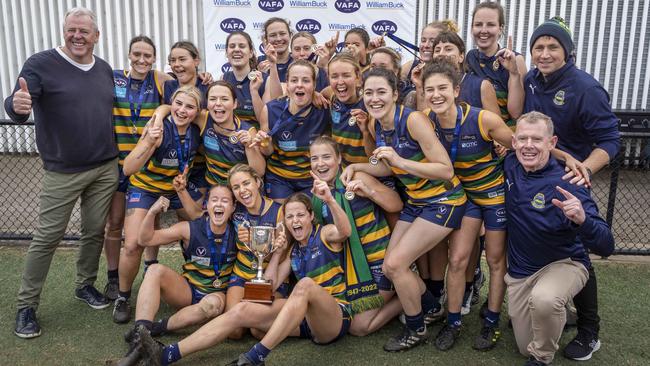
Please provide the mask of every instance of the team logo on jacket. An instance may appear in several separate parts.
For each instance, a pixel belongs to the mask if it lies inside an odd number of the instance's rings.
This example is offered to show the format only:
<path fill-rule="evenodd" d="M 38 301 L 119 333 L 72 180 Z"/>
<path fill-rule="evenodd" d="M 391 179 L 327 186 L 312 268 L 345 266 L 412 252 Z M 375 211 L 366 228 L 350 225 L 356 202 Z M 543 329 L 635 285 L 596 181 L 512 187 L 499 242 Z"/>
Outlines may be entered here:
<path fill-rule="evenodd" d="M 559 106 L 564 105 L 565 101 L 565 93 L 563 90 L 559 90 L 555 95 L 553 101 L 555 104 Z"/>
<path fill-rule="evenodd" d="M 539 209 L 543 209 L 545 206 L 545 198 L 544 194 L 540 192 L 536 194 L 531 202 L 531 205 L 535 208 Z"/>

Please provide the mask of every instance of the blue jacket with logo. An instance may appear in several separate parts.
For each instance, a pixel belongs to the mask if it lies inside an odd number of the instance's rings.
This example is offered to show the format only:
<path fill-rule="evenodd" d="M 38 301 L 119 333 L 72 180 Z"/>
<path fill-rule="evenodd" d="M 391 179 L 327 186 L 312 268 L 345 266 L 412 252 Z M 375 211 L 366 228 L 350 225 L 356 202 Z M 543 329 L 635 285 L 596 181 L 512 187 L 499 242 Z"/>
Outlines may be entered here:
<path fill-rule="evenodd" d="M 583 263 L 587 269 L 591 265 L 585 247 L 598 255 L 607 256 L 611 254 L 614 248 L 614 238 L 608 225 L 598 214 L 597 206 L 591 197 L 589 190 L 571 184 L 563 180 L 564 169 L 552 156 L 545 168 L 532 172 L 526 172 L 518 160 L 515 153 L 511 153 L 505 158 L 504 169 L 506 180 L 506 202 L 508 241 L 508 273 L 515 278 L 528 277 L 550 263 L 567 258 Z M 569 220 L 560 209 L 551 202 L 553 198 L 563 201 L 567 199 L 555 187 L 559 186 L 576 196 L 582 203 L 586 216 L 584 223 L 579 226 Z"/>
<path fill-rule="evenodd" d="M 588 74 L 575 66 L 574 62 L 571 58 L 564 66 L 545 78 L 538 69 L 531 69 L 524 78 L 525 98 L 524 112 L 538 111 L 548 115 L 554 121 L 555 133 L 558 137 L 558 148 L 569 153 L 580 161 L 584 161 L 595 147 L 601 148 L 607 152 L 611 160 L 615 157 L 620 148 L 620 138 L 618 128 L 618 120 L 612 111 L 608 94 L 598 81 Z"/>

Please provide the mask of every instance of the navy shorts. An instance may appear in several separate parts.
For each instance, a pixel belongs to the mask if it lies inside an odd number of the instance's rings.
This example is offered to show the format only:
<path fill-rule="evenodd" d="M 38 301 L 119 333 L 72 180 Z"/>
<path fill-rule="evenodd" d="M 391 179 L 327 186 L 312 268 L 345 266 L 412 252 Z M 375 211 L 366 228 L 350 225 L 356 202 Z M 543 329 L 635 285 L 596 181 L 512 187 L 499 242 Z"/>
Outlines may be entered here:
<path fill-rule="evenodd" d="M 207 167 L 204 163 L 201 166 L 193 167 L 189 173 L 188 182 L 188 187 L 195 187 L 199 189 L 204 188 L 208 188 L 212 185 L 206 180 Z"/>
<path fill-rule="evenodd" d="M 441 226 L 454 229 L 460 228 L 461 222 L 465 212 L 465 205 L 456 206 L 440 203 L 432 203 L 420 206 L 406 202 L 400 215 L 399 220 L 411 223 L 418 217 L 435 224 Z"/>
<path fill-rule="evenodd" d="M 294 193 L 299 192 L 308 193 L 313 186 L 313 181 L 311 178 L 305 179 L 289 179 L 281 177 L 273 173 L 267 171 L 265 178 L 265 192 L 268 197 L 274 199 L 285 199 Z"/>
<path fill-rule="evenodd" d="M 126 193 L 129 185 L 129 177 L 124 175 L 122 167 L 120 165 L 119 170 L 119 174 L 118 185 L 116 190 L 117 192 Z"/>
<path fill-rule="evenodd" d="M 385 275 L 382 270 L 383 260 L 379 262 L 381 263 L 374 262 L 374 264 L 369 267 L 372 276 L 374 281 L 377 285 L 379 290 L 390 291 L 394 290 L 393 284 Z"/>
<path fill-rule="evenodd" d="M 130 186 L 129 187 L 126 194 L 126 209 L 137 208 L 148 209 L 157 201 L 160 196 L 165 196 L 170 200 L 170 204 L 169 208 L 175 210 L 183 208 L 180 200 L 176 194 L 163 194 L 151 192 L 136 187 Z M 187 188 L 192 199 L 196 201 L 202 197 L 202 193 L 197 188 L 191 189 Z"/>
<path fill-rule="evenodd" d="M 350 314 L 349 306 L 344 304 L 338 303 L 342 314 L 342 321 L 341 328 L 337 336 L 333 339 L 327 342 L 321 343 L 316 341 L 313 336 L 310 329 L 306 319 L 303 319 L 300 325 L 300 337 L 310 339 L 314 344 L 321 345 L 328 345 L 333 343 L 341 339 L 348 331 L 351 325 L 352 317 Z"/>
<path fill-rule="evenodd" d="M 466 207 L 464 216 L 483 220 L 484 224 L 486 230 L 495 231 L 502 231 L 506 230 L 506 225 L 507 221 L 505 208 L 505 204 L 479 206 L 470 199 L 468 199 L 466 203 Z"/>

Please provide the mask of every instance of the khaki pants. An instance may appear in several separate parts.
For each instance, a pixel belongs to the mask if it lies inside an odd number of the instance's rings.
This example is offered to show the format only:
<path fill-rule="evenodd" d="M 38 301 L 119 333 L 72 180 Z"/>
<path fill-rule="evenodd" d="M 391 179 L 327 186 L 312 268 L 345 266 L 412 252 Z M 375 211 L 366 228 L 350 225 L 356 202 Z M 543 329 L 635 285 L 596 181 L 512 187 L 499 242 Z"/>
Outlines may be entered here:
<path fill-rule="evenodd" d="M 513 278 L 506 274 L 505 278 L 508 294 L 508 312 L 511 319 L 518 349 L 520 353 L 526 356 L 533 355 L 537 360 L 547 364 L 551 363 L 558 348 L 558 342 L 561 336 L 566 320 L 566 305 L 584 286 L 588 277 L 588 272 L 582 263 L 567 259 L 551 263 L 529 277 L 518 279 Z"/>
<path fill-rule="evenodd" d="M 102 249 L 105 222 L 112 196 L 117 186 L 118 178 L 117 158 L 85 172 L 67 174 L 45 171 L 40 198 L 39 222 L 26 256 L 21 286 L 18 296 L 18 309 L 29 307 L 38 308 L 40 295 L 55 251 L 63 237 L 75 204 L 81 197 L 80 209 L 81 213 L 81 234 L 77 264 L 77 275 L 75 283 L 77 287 L 95 283 Z"/>

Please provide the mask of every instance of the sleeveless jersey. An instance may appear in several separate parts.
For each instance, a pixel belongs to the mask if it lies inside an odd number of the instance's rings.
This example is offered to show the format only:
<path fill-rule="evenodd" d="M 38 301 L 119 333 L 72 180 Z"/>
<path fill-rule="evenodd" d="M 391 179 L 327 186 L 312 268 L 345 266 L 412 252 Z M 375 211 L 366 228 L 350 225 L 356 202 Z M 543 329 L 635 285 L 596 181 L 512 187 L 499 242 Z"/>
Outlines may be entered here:
<path fill-rule="evenodd" d="M 165 194 L 174 194 L 175 191 L 172 184 L 173 180 L 177 175 L 183 173 L 179 170 L 180 158 L 178 155 L 178 148 L 182 151 L 184 144 L 184 139 L 181 139 L 181 146 L 178 146 L 174 136 L 174 129 L 173 122 L 166 118 L 163 122 L 163 136 L 161 144 L 153 153 L 148 162 L 137 172 L 130 177 L 130 184 L 138 188 L 151 192 Z M 188 127 L 184 138 L 190 138 L 187 164 L 192 168 L 192 163 L 198 147 L 200 143 L 200 132 L 198 127 L 191 123 Z"/>
<path fill-rule="evenodd" d="M 503 169 L 498 156 L 494 153 L 493 142 L 484 129 L 482 119 L 484 110 L 465 104 L 461 104 L 462 115 L 456 159 L 454 163 L 454 169 L 457 176 L 460 180 L 467 195 L 473 202 L 480 206 L 502 204 L 504 203 L 504 180 Z M 449 154 L 454 138 L 454 128 L 441 128 L 433 111 L 424 111 L 435 124 L 441 142 Z"/>
<path fill-rule="evenodd" d="M 363 136 L 359 128 L 356 124 L 351 127 L 348 123 L 350 116 L 350 110 L 355 109 L 361 109 L 366 111 L 364 103 L 362 99 L 353 104 L 345 104 L 333 98 L 329 111 L 332 124 L 332 138 L 338 143 L 341 154 L 343 168 L 354 163 L 368 163 L 368 157 L 364 149 L 363 142 Z"/>
<path fill-rule="evenodd" d="M 162 96 L 162 84 L 158 79 L 155 71 L 149 71 L 144 80 L 137 80 L 129 78 L 127 70 L 114 70 L 113 74 L 115 93 L 114 91 L 113 120 L 114 131 L 119 152 L 119 165 L 122 166 L 125 158 L 135 147 L 142 134 L 144 127 L 153 114 L 156 108 L 160 105 Z"/>
<path fill-rule="evenodd" d="M 265 197 L 262 198 L 265 200 L 263 211 L 261 215 L 251 215 L 244 206 L 238 203 L 233 214 L 233 221 L 236 227 L 242 224 L 244 220 L 248 220 L 251 226 L 260 226 L 275 227 L 281 218 L 281 204 Z M 245 245 L 237 239 L 237 247 L 238 251 L 233 273 L 247 281 L 253 279 L 257 273 L 257 268 L 253 269 L 253 263 L 257 263 L 257 257 L 247 249 Z M 263 269 L 265 269 L 273 255 L 268 255 L 263 262 Z"/>
<path fill-rule="evenodd" d="M 183 272 L 182 276 L 186 278 L 189 283 L 194 286 L 200 291 L 204 293 L 221 292 L 226 291 L 230 275 L 232 272 L 237 252 L 237 248 L 235 243 L 236 233 L 235 227 L 231 224 L 228 225 L 226 233 L 221 235 L 217 234 L 214 235 L 214 243 L 210 242 L 207 231 L 210 230 L 209 225 L 209 217 L 205 216 L 189 222 L 190 228 L 190 239 L 187 248 L 182 249 L 186 262 L 183 266 Z M 215 276 L 214 265 L 214 261 L 218 261 L 218 281 L 219 286 L 215 288 L 213 284 L 217 277 Z M 228 236 L 228 241 L 224 243 L 224 236 Z"/>
<path fill-rule="evenodd" d="M 286 63 L 277 63 L 276 65 L 279 78 L 280 82 L 282 83 L 286 83 L 287 74 L 289 65 L 294 61 L 290 54 Z M 265 55 L 261 55 L 259 56 L 258 57 L 258 63 L 267 59 Z"/>
<path fill-rule="evenodd" d="M 482 104 L 481 93 L 481 85 L 484 79 L 473 74 L 467 73 L 463 77 L 460 87 L 460 91 L 458 99 L 472 106 L 479 108 L 483 108 Z"/>
<path fill-rule="evenodd" d="M 283 178 L 295 180 L 310 178 L 310 157 L 309 148 L 313 140 L 324 133 L 329 125 L 329 111 L 325 109 L 318 109 L 312 106 L 306 116 L 302 117 L 292 115 L 288 110 L 289 99 L 285 98 L 270 101 L 267 105 L 269 127 L 272 137 L 274 150 L 267 163 L 268 170 L 273 173 Z"/>
<path fill-rule="evenodd" d="M 490 80 L 496 92 L 497 99 L 502 118 L 511 129 L 514 129 L 516 122 L 509 114 L 507 107 L 508 91 L 509 73 L 498 61 L 496 56 L 488 57 L 477 49 L 472 49 L 467 53 L 466 62 L 470 72 L 480 77 Z M 520 55 L 517 51 L 515 55 Z"/>
<path fill-rule="evenodd" d="M 238 81 L 232 71 L 228 71 L 223 76 L 223 80 L 228 82 L 234 87 L 237 101 L 237 107 L 235 110 L 235 116 L 242 120 L 251 124 L 256 128 L 259 129 L 259 123 L 255 115 L 250 89 L 250 80 L 246 76 L 242 81 Z M 263 81 L 258 91 L 260 98 L 263 96 L 268 78 L 268 74 L 262 73 L 263 77 Z"/>
<path fill-rule="evenodd" d="M 344 304 L 348 303 L 345 296 L 346 286 L 344 272 L 340 261 L 341 255 L 340 251 L 336 252 L 325 241 L 322 237 L 322 225 L 318 225 L 311 230 L 307 246 L 302 247 L 296 243 L 291 248 L 290 257 L 292 270 L 298 280 L 307 277 L 311 278 L 315 282 L 324 289 L 340 303 Z"/>
<path fill-rule="evenodd" d="M 385 251 L 390 239 L 391 232 L 381 208 L 368 198 L 357 196 L 353 200 L 349 201 L 351 209 L 353 213 L 354 223 L 350 223 L 356 226 L 357 230 L 368 264 L 371 265 L 376 262 L 383 261 L 385 255 Z M 323 224 L 333 224 L 333 218 L 327 205 L 323 203 L 322 208 Z"/>
<path fill-rule="evenodd" d="M 431 203 L 442 203 L 455 206 L 460 206 L 466 202 L 466 197 L 459 180 L 455 175 L 452 181 L 453 187 L 449 190 L 445 189 L 443 180 L 431 180 L 413 175 L 401 169 L 391 166 L 391 169 L 393 173 L 405 187 L 405 192 L 408 197 L 408 203 L 419 206 L 425 206 Z M 418 142 L 414 140 L 409 131 L 408 124 L 411 115 L 414 111 L 401 105 L 396 105 L 396 116 L 394 124 L 394 130 L 387 133 L 382 133 L 379 121 L 375 121 L 375 127 L 377 146 L 382 146 L 378 143 L 383 139 L 387 146 L 392 146 L 396 153 L 403 158 L 417 162 L 427 163 L 428 161 Z M 386 141 L 386 136 L 390 136 L 392 141 Z"/>
<path fill-rule="evenodd" d="M 232 143 L 227 136 L 222 135 L 217 128 L 214 127 L 215 123 L 208 113 L 206 123 L 202 133 L 201 138 L 207 163 L 206 179 L 211 185 L 227 183 L 228 170 L 238 163 L 247 163 L 247 158 L 245 152 L 245 148 L 241 142 Z M 244 130 L 247 131 L 253 128 L 250 124 L 241 121 L 235 116 L 234 121 L 236 131 Z"/>

